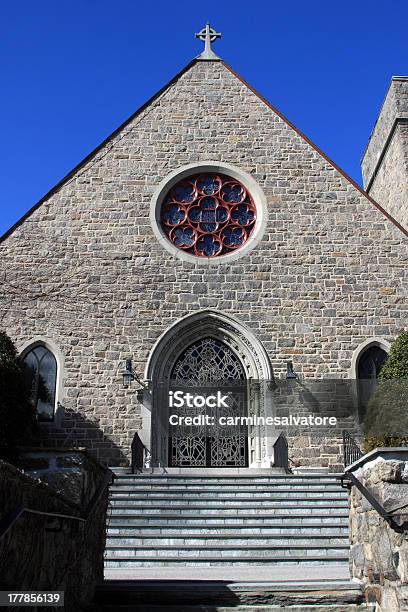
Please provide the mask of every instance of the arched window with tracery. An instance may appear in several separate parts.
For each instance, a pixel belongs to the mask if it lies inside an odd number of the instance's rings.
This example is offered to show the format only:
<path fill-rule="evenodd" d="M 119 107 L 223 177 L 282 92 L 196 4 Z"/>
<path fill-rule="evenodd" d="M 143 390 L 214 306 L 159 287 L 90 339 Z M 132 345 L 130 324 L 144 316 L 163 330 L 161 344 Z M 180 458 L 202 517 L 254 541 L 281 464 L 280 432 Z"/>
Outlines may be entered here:
<path fill-rule="evenodd" d="M 44 422 L 54 421 L 56 397 L 57 363 L 54 355 L 49 349 L 42 345 L 37 345 L 26 352 L 23 359 L 25 365 L 27 381 L 31 389 L 31 400 L 36 409 L 38 420 Z"/>
<path fill-rule="evenodd" d="M 242 366 L 238 359 L 231 349 L 222 342 L 213 338 L 203 338 L 190 345 L 178 358 L 172 370 L 171 378 L 173 382 L 188 384 L 195 386 L 209 384 L 215 382 L 235 382 L 245 380 L 245 374 Z"/>
<path fill-rule="evenodd" d="M 358 397 L 360 417 L 363 418 L 370 398 L 374 389 L 382 367 L 388 356 L 387 352 L 382 348 L 379 345 L 373 344 L 364 349 L 360 355 L 357 362 Z"/>

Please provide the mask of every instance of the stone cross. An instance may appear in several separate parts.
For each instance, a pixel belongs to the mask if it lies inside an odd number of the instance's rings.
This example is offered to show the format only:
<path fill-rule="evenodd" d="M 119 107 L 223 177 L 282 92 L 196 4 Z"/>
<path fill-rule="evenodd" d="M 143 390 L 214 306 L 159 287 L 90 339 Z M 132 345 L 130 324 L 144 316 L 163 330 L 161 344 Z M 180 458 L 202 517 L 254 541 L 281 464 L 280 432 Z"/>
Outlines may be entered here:
<path fill-rule="evenodd" d="M 197 38 L 205 42 L 205 46 L 204 50 L 198 57 L 198 59 L 208 60 L 215 59 L 220 59 L 213 51 L 211 47 L 211 43 L 214 42 L 217 38 L 221 38 L 221 33 L 216 32 L 213 28 L 211 28 L 209 23 L 207 22 L 206 26 L 199 32 L 195 34 L 196 38 Z"/>

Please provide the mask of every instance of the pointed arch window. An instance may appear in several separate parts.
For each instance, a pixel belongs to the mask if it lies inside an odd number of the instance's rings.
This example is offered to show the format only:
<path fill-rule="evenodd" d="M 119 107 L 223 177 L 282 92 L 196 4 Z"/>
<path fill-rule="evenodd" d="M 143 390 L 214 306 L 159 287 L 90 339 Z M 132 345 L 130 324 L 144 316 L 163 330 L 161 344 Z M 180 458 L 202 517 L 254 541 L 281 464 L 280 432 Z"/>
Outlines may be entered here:
<path fill-rule="evenodd" d="M 31 398 L 37 412 L 37 417 L 39 421 L 46 422 L 54 421 L 55 412 L 57 371 L 57 363 L 54 355 L 49 349 L 42 345 L 37 345 L 28 351 L 24 356 L 23 361 L 25 365 L 27 381 L 31 389 Z"/>
<path fill-rule="evenodd" d="M 363 418 L 371 395 L 376 385 L 376 383 L 382 367 L 387 359 L 388 355 L 386 351 L 378 345 L 374 344 L 367 347 L 359 356 L 357 366 L 358 391 L 359 407 L 360 416 Z"/>

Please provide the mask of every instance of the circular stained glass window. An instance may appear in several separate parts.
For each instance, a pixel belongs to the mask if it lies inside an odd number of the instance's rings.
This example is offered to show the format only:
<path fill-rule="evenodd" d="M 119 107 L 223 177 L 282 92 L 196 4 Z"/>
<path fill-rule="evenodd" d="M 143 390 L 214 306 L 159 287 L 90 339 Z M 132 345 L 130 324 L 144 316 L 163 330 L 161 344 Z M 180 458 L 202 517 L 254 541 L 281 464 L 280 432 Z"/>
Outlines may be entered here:
<path fill-rule="evenodd" d="M 248 191 L 239 181 L 223 174 L 207 173 L 191 176 L 176 183 L 165 196 L 161 208 L 160 216 L 162 229 L 170 242 L 176 247 L 183 251 L 199 257 L 211 258 L 227 254 L 242 247 L 254 231 L 256 219 L 256 207 L 253 199 Z"/>

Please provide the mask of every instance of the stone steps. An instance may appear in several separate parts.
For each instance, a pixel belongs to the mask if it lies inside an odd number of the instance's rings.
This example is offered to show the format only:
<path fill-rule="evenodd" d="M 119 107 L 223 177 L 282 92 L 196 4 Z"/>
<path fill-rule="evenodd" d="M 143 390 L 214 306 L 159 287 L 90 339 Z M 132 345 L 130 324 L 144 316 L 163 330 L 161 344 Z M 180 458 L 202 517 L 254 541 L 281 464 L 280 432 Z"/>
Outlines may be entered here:
<path fill-rule="evenodd" d="M 189 477 L 226 477 L 251 477 L 266 476 L 268 477 L 278 475 L 286 476 L 286 471 L 282 468 L 269 468 L 217 467 L 164 467 L 144 468 L 142 472 L 138 472 L 132 473 L 130 468 L 113 467 L 112 470 L 118 476 L 138 476 L 155 477 L 159 476 L 182 477 L 182 478 Z M 302 476 L 310 474 L 321 476 L 334 476 L 337 475 L 327 470 L 312 470 L 299 474 Z"/>
<path fill-rule="evenodd" d="M 154 525 L 193 526 L 201 525 L 205 526 L 218 525 L 243 526 L 251 524 L 261 526 L 272 522 L 276 525 L 287 526 L 321 525 L 330 524 L 334 521 L 343 526 L 348 525 L 348 510 L 344 509 L 322 514 L 321 509 L 317 514 L 310 509 L 307 515 L 303 512 L 297 513 L 286 510 L 280 513 L 276 512 L 272 514 L 231 514 L 220 513 L 203 515 L 198 513 L 188 515 L 177 513 L 169 514 L 165 512 L 150 515 L 133 512 L 129 514 L 124 514 L 116 510 L 111 511 L 109 519 L 109 526 L 124 525 L 134 526 L 145 525 Z"/>
<path fill-rule="evenodd" d="M 136 514 L 141 516 L 164 515 L 170 517 L 184 514 L 186 516 L 199 516 L 208 517 L 221 515 L 225 517 L 230 516 L 257 516 L 269 518 L 274 517 L 278 517 L 282 515 L 295 517 L 298 516 L 312 516 L 314 511 L 318 510 L 320 514 L 331 515 L 338 515 L 347 516 L 348 512 L 348 507 L 343 503 L 334 502 L 330 505 L 322 504 L 318 506 L 314 504 L 287 503 L 284 505 L 280 504 L 264 503 L 260 507 L 255 507 L 248 505 L 244 507 L 240 504 L 235 505 L 231 504 L 219 504 L 210 506 L 194 504 L 182 503 L 173 505 L 169 504 L 153 504 L 147 505 L 142 503 L 138 504 L 118 504 L 112 503 L 111 510 L 113 516 L 132 516 Z"/>
<path fill-rule="evenodd" d="M 170 500 L 182 495 L 184 499 L 225 500 L 244 500 L 260 501 L 265 500 L 297 499 L 300 497 L 306 499 L 321 499 L 329 497 L 331 499 L 347 500 L 347 494 L 345 495 L 340 492 L 336 488 L 330 489 L 325 487 L 325 491 L 320 490 L 302 489 L 293 488 L 279 491 L 270 487 L 266 490 L 253 490 L 247 489 L 233 490 L 229 491 L 216 489 L 205 489 L 205 495 L 202 489 L 180 489 L 160 491 L 154 488 L 141 490 L 137 489 L 128 489 L 122 490 L 117 487 L 112 493 L 111 499 L 130 500 L 145 499 L 149 495 L 149 499 Z"/>
<path fill-rule="evenodd" d="M 213 508 L 220 509 L 237 508 L 246 509 L 250 508 L 255 509 L 259 501 L 259 508 L 264 509 L 282 507 L 286 508 L 303 507 L 307 508 L 319 506 L 327 507 L 329 502 L 334 502 L 329 506 L 332 508 L 348 508 L 348 504 L 347 500 L 335 497 L 309 498 L 276 498 L 272 500 L 256 498 L 222 498 L 216 499 L 203 496 L 199 498 L 194 498 L 184 497 L 181 499 L 150 498 L 149 508 L 199 508 L 209 509 Z M 140 507 L 144 508 L 146 505 L 146 498 L 132 498 L 112 497 L 110 501 L 112 508 L 126 508 Z"/>
<path fill-rule="evenodd" d="M 138 548 L 144 545 L 151 546 L 210 546 L 216 547 L 223 544 L 227 541 L 234 546 L 243 547 L 249 547 L 253 545 L 259 546 L 264 545 L 271 547 L 296 545 L 299 546 L 319 545 L 324 547 L 345 546 L 348 548 L 349 544 L 347 535 L 342 537 L 327 535 L 287 535 L 289 536 L 263 534 L 255 535 L 248 535 L 244 536 L 227 532 L 222 532 L 214 535 L 205 535 L 201 534 L 197 536 L 159 534 L 149 536 L 145 533 L 140 537 L 129 535 L 118 534 L 118 535 L 110 533 L 106 541 L 107 549 L 120 547 L 127 548 Z"/>
<path fill-rule="evenodd" d="M 370 611 L 375 610 L 373 606 L 363 604 L 363 595 L 360 585 L 350 581 L 337 579 L 325 580 L 297 580 L 254 582 L 220 581 L 199 581 L 194 580 L 168 580 L 164 582 L 157 580 L 140 581 L 110 580 L 96 591 L 96 609 L 111 612 L 118 610 L 124 612 L 134 611 L 159 612 L 169 611 L 180 612 L 229 612 L 233 610 L 237 612 L 274 612 L 278 610 L 305 612 L 350 612 L 362 610 Z"/>
<path fill-rule="evenodd" d="M 242 606 L 240 605 L 231 607 L 204 605 L 195 605 L 191 606 L 187 605 L 152 605 L 146 604 L 138 605 L 108 605 L 104 604 L 103 607 L 96 607 L 88 612 L 96 612 L 101 609 L 105 612 L 233 612 L 304 612 L 374 612 L 375 608 L 374 604 L 348 604 L 340 605 L 336 604 L 297 605 L 280 605 Z"/>
<path fill-rule="evenodd" d="M 157 475 L 152 476 L 144 475 L 129 475 L 115 475 L 115 486 L 133 486 L 137 487 L 166 486 L 188 488 L 201 485 L 210 486 L 219 486 L 217 485 L 232 486 L 238 485 L 245 487 L 270 486 L 316 486 L 321 485 L 333 486 L 338 485 L 340 476 L 332 476 L 334 477 L 312 475 L 304 476 L 290 476 L 286 475 L 262 476 L 236 476 L 232 477 L 224 476 L 205 477 L 193 476 Z"/>
<path fill-rule="evenodd" d="M 280 537 L 284 538 L 309 536 L 320 537 L 332 537 L 334 533 L 339 537 L 348 538 L 348 527 L 346 521 L 343 527 L 334 522 L 323 527 L 321 526 L 316 527 L 314 524 L 295 527 L 283 524 L 271 524 L 263 523 L 262 525 L 250 524 L 246 526 L 241 525 L 211 524 L 191 526 L 154 524 L 138 526 L 115 524 L 111 521 L 109 528 L 110 537 L 137 537 L 141 535 L 148 537 L 166 537 L 170 538 L 179 537 L 212 537 L 216 538 L 220 536 L 255 538 L 260 536 L 271 537 Z"/>
<path fill-rule="evenodd" d="M 158 557 L 172 555 L 170 556 L 192 558 L 196 552 L 199 558 L 209 556 L 219 555 L 221 559 L 224 553 L 228 556 L 237 556 L 241 557 L 252 556 L 255 551 L 261 556 L 268 556 L 272 548 L 283 556 L 314 555 L 322 554 L 326 551 L 333 554 L 340 554 L 348 550 L 348 543 L 332 544 L 325 542 L 319 544 L 312 541 L 306 544 L 294 543 L 284 543 L 269 541 L 265 541 L 261 544 L 250 543 L 243 549 L 241 543 L 233 541 L 229 539 L 223 540 L 221 544 L 211 542 L 207 544 L 197 543 L 188 544 L 177 541 L 173 543 L 164 544 L 160 542 L 154 542 L 150 544 L 144 542 L 136 547 L 131 545 L 119 543 L 114 545 L 107 545 L 106 550 L 113 556 L 154 556 Z"/>
<path fill-rule="evenodd" d="M 347 524 L 348 520 L 348 507 L 347 492 L 341 488 L 337 477 L 324 474 L 297 476 L 263 472 L 258 475 L 252 473 L 184 474 L 118 475 L 111 489 L 105 563 L 106 569 L 159 568 L 195 568 L 296 565 L 347 565 L 349 549 Z"/>
<path fill-rule="evenodd" d="M 239 487 L 238 491 L 236 485 L 223 485 L 216 488 L 212 487 L 205 487 L 205 492 L 207 496 L 229 495 L 233 496 L 238 495 L 245 497 L 249 497 L 253 495 L 264 497 L 271 494 L 281 496 L 300 494 L 301 495 L 315 495 L 319 496 L 323 493 L 322 486 L 325 492 L 336 495 L 341 495 L 342 491 L 339 492 L 339 485 L 302 485 L 302 488 L 289 485 L 255 485 L 252 487 Z M 173 487 L 169 485 L 164 486 L 160 485 L 148 487 L 115 485 L 115 489 L 112 494 L 115 495 L 140 495 L 179 496 L 187 493 L 191 495 L 199 495 L 203 490 L 203 485 L 187 487 Z"/>
<path fill-rule="evenodd" d="M 327 555 L 325 550 L 325 554 L 304 556 L 300 554 L 296 556 L 289 556 L 273 554 L 262 556 L 257 555 L 240 558 L 239 556 L 222 557 L 216 556 L 196 557 L 175 556 L 129 557 L 124 556 L 118 557 L 106 556 L 105 568 L 166 568 L 170 566 L 179 566 L 181 574 L 185 568 L 196 567 L 216 567 L 229 566 L 245 568 L 251 565 L 260 566 L 266 565 L 271 566 L 277 564 L 311 566 L 348 564 L 348 554 Z"/>

